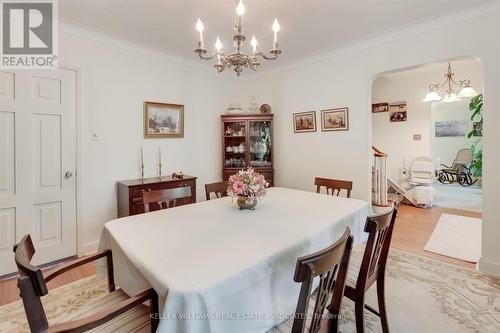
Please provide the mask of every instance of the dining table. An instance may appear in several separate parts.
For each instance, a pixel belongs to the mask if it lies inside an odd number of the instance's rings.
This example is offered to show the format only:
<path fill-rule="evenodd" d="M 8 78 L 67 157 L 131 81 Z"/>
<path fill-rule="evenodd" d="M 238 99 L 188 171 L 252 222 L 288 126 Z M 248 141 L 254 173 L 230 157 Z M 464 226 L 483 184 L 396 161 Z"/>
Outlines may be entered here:
<path fill-rule="evenodd" d="M 111 220 L 104 225 L 99 244 L 99 250 L 111 249 L 116 284 L 131 296 L 149 288 L 154 288 L 160 298 L 160 323 L 156 332 L 167 333 L 246 333 L 265 332 L 294 314 L 301 285 L 293 281 L 294 271 L 298 257 L 315 252 L 334 243 L 349 226 L 356 245 L 367 239 L 363 229 L 370 207 L 365 201 L 280 187 L 268 188 L 254 210 L 239 210 L 234 199 L 227 197 Z"/>

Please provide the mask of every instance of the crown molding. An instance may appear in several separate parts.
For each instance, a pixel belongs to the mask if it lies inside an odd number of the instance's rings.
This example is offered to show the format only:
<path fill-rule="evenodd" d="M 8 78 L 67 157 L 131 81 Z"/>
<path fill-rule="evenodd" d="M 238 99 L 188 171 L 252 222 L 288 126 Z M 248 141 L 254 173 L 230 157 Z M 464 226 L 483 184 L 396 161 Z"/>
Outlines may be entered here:
<path fill-rule="evenodd" d="M 125 50 L 132 53 L 153 58 L 157 60 L 163 61 L 202 71 L 208 73 L 218 74 L 212 66 L 208 66 L 200 61 L 191 60 L 187 60 L 169 53 L 149 48 L 147 46 L 129 41 L 111 36 L 107 34 L 86 28 L 68 21 L 61 20 L 59 23 L 59 33 L 71 35 L 88 39 L 109 46 Z M 221 76 L 229 76 L 230 72 L 222 72 Z"/>
<path fill-rule="evenodd" d="M 443 16 L 435 17 L 424 22 L 412 24 L 398 29 L 358 40 L 340 47 L 332 48 L 293 62 L 286 64 L 274 64 L 274 68 L 260 68 L 259 72 L 249 72 L 236 79 L 243 81 L 252 80 L 264 76 L 271 75 L 307 65 L 327 60 L 343 54 L 361 50 L 403 38 L 409 36 L 448 26 L 455 23 L 471 19 L 499 11 L 500 7 L 500 0 L 492 0 L 482 4 L 472 6 L 465 8 L 458 12 Z M 187 67 L 206 72 L 210 72 L 215 74 L 213 68 L 204 63 L 193 60 L 187 60 L 178 56 L 166 52 L 153 49 L 143 45 L 108 35 L 97 31 L 86 28 L 68 21 L 61 20 L 59 24 L 60 33 L 64 33 L 86 38 L 111 46 L 123 49 L 134 53 L 177 64 Z M 223 77 L 235 79 L 234 74 L 230 71 L 219 74 Z"/>
<path fill-rule="evenodd" d="M 370 36 L 353 42 L 340 47 L 327 50 L 297 61 L 282 65 L 278 65 L 271 69 L 267 69 L 258 73 L 253 73 L 244 79 L 248 80 L 259 78 L 263 76 L 272 75 L 282 72 L 327 60 L 343 54 L 359 51 L 413 35 L 423 33 L 451 25 L 458 22 L 472 19 L 500 11 L 500 0 L 492 0 L 480 5 L 467 7 L 460 11 L 452 14 L 436 17 L 430 20 L 424 22 L 416 23 L 391 31 L 380 34 Z"/>

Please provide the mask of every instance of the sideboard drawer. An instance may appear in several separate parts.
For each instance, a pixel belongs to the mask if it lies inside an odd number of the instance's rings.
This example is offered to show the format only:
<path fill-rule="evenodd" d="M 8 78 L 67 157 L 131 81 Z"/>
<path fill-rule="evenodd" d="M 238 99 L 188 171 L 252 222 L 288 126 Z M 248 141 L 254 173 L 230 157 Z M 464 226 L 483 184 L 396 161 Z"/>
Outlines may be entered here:
<path fill-rule="evenodd" d="M 137 180 L 118 182 L 117 186 L 118 194 L 118 216 L 120 217 L 144 213 L 143 200 L 143 192 L 155 191 L 187 186 L 191 187 L 191 203 L 196 203 L 196 177 L 186 176 L 182 179 L 173 179 L 169 177 L 162 178 L 162 181 L 158 178 L 150 178 L 143 181 Z"/>

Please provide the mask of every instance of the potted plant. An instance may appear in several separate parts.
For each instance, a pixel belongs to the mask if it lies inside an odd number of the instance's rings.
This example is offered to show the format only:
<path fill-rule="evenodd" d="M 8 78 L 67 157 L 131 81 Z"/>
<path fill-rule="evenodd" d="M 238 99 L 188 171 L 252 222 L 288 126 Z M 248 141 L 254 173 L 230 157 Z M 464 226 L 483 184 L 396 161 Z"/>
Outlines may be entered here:
<path fill-rule="evenodd" d="M 249 209 L 253 210 L 257 204 L 258 199 L 265 195 L 266 189 L 269 185 L 264 176 L 250 167 L 246 170 L 241 170 L 236 174 L 229 177 L 227 194 L 230 196 L 237 199 L 237 204 L 240 209 Z"/>
<path fill-rule="evenodd" d="M 469 109 L 472 113 L 471 118 L 470 118 L 473 124 L 471 131 L 468 134 L 468 138 L 477 137 L 482 137 L 483 121 L 483 94 L 480 94 L 471 99 L 469 105 Z M 472 145 L 471 148 L 473 156 L 473 161 L 471 165 L 472 172 L 473 176 L 477 178 L 481 178 L 482 174 L 482 164 L 483 150 L 481 142 L 481 139 L 477 139 Z"/>

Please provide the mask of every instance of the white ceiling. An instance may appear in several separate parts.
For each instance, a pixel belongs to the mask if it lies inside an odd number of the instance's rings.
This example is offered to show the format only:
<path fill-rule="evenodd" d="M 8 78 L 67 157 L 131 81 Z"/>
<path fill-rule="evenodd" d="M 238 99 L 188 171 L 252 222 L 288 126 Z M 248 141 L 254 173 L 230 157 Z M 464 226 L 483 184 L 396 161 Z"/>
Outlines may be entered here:
<path fill-rule="evenodd" d="M 283 53 L 279 60 L 281 64 L 297 61 L 304 57 L 316 55 L 326 51 L 330 51 L 367 38 L 433 19 L 440 16 L 460 11 L 467 7 L 490 1 L 488 0 L 243 0 L 247 10 L 243 18 L 243 28 L 249 40 L 254 33 L 259 41 L 259 48 L 266 50 L 270 49 L 272 40 L 271 26 L 275 17 L 280 21 L 279 43 Z M 59 0 L 60 7 L 59 14 L 61 20 L 72 24 L 144 46 L 151 49 L 182 57 L 187 60 L 196 60 L 195 50 L 198 36 L 194 26 L 199 16 L 204 23 L 206 45 L 211 47 L 218 34 L 226 50 L 231 46 L 232 28 L 235 17 L 235 0 Z"/>

